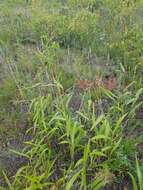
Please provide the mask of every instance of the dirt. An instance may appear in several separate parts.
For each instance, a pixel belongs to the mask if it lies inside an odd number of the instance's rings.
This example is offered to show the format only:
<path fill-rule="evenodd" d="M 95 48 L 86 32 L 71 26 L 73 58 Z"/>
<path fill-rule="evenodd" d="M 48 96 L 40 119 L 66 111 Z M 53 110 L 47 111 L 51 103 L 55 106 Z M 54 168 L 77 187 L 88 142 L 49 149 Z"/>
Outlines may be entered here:
<path fill-rule="evenodd" d="M 143 107 L 142 107 L 138 110 L 137 114 L 137 118 L 141 120 L 143 120 Z"/>
<path fill-rule="evenodd" d="M 10 121 L 10 122 L 6 120 L 2 121 L 1 120 L 0 143 L 0 184 L 2 184 L 4 183 L 2 171 L 4 171 L 8 177 L 11 177 L 15 175 L 17 171 L 20 167 L 25 165 L 28 161 L 25 157 L 20 156 L 17 154 L 13 152 L 13 150 L 15 151 L 22 152 L 23 148 L 25 147 L 25 143 L 23 142 L 31 140 L 31 137 L 26 132 L 29 125 L 28 122 L 28 120 L 25 113 L 27 111 L 25 110 L 20 110 L 23 111 L 23 116 L 20 117 L 16 124 L 14 122 Z"/>

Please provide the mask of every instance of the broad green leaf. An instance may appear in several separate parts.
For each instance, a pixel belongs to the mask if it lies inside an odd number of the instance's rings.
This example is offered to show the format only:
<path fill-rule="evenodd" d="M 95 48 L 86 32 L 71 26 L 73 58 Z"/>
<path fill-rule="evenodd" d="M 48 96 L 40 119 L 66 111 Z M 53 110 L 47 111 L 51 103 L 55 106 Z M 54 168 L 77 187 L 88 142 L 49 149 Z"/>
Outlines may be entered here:
<path fill-rule="evenodd" d="M 92 190 L 99 190 L 105 186 L 105 181 L 104 183 L 103 179 L 96 178 L 92 184 L 91 185 Z"/>
<path fill-rule="evenodd" d="M 65 190 L 70 190 L 72 187 L 75 181 L 80 175 L 81 171 L 78 172 L 72 176 L 72 177 L 68 183 L 67 184 Z"/>
<path fill-rule="evenodd" d="M 90 130 L 92 130 L 103 120 L 104 116 L 105 115 L 100 115 L 95 121 L 93 124 L 93 125 Z"/>
<path fill-rule="evenodd" d="M 105 147 L 101 149 L 102 151 L 103 152 L 104 152 L 111 149 L 113 147 L 109 146 L 106 146 L 108 147 Z"/>
<path fill-rule="evenodd" d="M 111 152 L 111 154 L 118 148 L 121 142 L 122 138 L 122 137 L 117 141 L 119 142 L 116 142 Z"/>
<path fill-rule="evenodd" d="M 100 157 L 106 157 L 106 153 L 105 155 L 104 153 L 100 151 L 95 150 L 93 151 L 92 151 L 91 155 L 97 156 Z"/>
<path fill-rule="evenodd" d="M 138 190 L 137 184 L 135 178 L 132 174 L 128 172 L 128 173 L 130 176 L 132 181 L 133 189 L 134 190 Z"/>
<path fill-rule="evenodd" d="M 110 139 L 104 135 L 96 135 L 95 137 L 91 138 L 91 141 L 94 141 L 103 139 L 107 140 L 105 139 Z"/>
<path fill-rule="evenodd" d="M 122 122 L 127 115 L 128 114 L 125 114 L 117 120 L 114 131 L 113 132 L 115 135 L 118 128 L 119 128 Z"/>
<path fill-rule="evenodd" d="M 136 158 L 136 167 L 138 179 L 140 190 L 143 190 L 143 176 L 140 169 L 139 163 L 137 157 Z"/>
<path fill-rule="evenodd" d="M 69 144 L 69 142 L 65 140 L 66 141 L 62 141 L 59 143 L 57 144 Z"/>

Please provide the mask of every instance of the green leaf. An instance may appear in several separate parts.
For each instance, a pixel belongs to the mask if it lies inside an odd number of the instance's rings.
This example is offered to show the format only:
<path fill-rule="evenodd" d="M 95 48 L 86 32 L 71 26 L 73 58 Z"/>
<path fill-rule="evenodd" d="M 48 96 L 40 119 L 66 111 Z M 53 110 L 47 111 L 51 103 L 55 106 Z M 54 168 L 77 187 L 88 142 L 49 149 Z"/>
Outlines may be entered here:
<path fill-rule="evenodd" d="M 76 168 L 83 163 L 83 159 L 79 159 L 75 165 L 75 169 Z"/>
<path fill-rule="evenodd" d="M 125 114 L 117 120 L 114 131 L 113 130 L 114 135 L 119 127 L 120 128 L 122 122 L 127 115 L 128 114 Z"/>
<path fill-rule="evenodd" d="M 138 190 L 137 184 L 134 176 L 129 172 L 128 173 L 130 176 L 132 181 L 133 189 L 134 190 Z"/>
<path fill-rule="evenodd" d="M 123 137 L 121 137 L 118 142 L 116 142 L 111 152 L 111 154 L 118 148 L 121 142 L 122 138 Z"/>
<path fill-rule="evenodd" d="M 103 120 L 104 116 L 105 115 L 100 115 L 95 121 L 93 124 L 92 128 L 89 130 L 92 130 Z"/>
<path fill-rule="evenodd" d="M 81 172 L 80 170 L 79 172 L 72 176 L 72 177 L 68 183 L 67 184 L 65 190 L 70 190 L 73 185 L 75 181 L 79 176 Z"/>
<path fill-rule="evenodd" d="M 97 135 L 90 140 L 93 141 L 104 139 L 107 140 L 105 139 L 110 139 L 104 135 Z"/>
<path fill-rule="evenodd" d="M 31 158 L 28 156 L 28 155 L 18 151 L 11 149 L 10 148 L 10 152 L 17 154 L 19 156 L 25 157 L 29 159 Z"/>
<path fill-rule="evenodd" d="M 4 177 L 7 184 L 9 188 L 9 190 L 14 190 L 14 189 L 11 184 L 9 180 L 4 171 L 2 171 Z"/>
<path fill-rule="evenodd" d="M 93 151 L 92 151 L 91 155 L 94 155 L 100 157 L 106 157 L 106 153 L 105 155 L 104 153 L 100 151 L 95 150 Z"/>
<path fill-rule="evenodd" d="M 138 99 L 142 93 L 143 89 L 143 88 L 142 88 L 138 90 L 135 96 L 135 101 L 138 100 Z"/>
<path fill-rule="evenodd" d="M 88 120 L 90 119 L 81 112 L 77 111 L 76 113 L 78 114 L 86 120 Z"/>
<path fill-rule="evenodd" d="M 86 177 L 86 171 L 87 163 L 89 155 L 90 149 L 90 140 L 86 146 L 85 145 L 83 159 L 82 158 L 83 161 L 82 176 L 82 180 L 81 187 L 84 186 L 84 190 L 86 190 L 86 183 L 87 185 L 86 180 L 87 182 Z"/>
<path fill-rule="evenodd" d="M 143 178 L 142 173 L 140 169 L 139 163 L 137 157 L 136 158 L 136 166 L 138 179 L 140 190 L 143 190 Z"/>
<path fill-rule="evenodd" d="M 69 142 L 65 140 L 66 141 L 62 141 L 59 143 L 57 144 L 69 144 Z"/>
<path fill-rule="evenodd" d="M 96 178 L 92 184 L 91 186 L 93 190 L 99 190 L 105 186 L 105 182 L 102 180 L 104 179 Z"/>
<path fill-rule="evenodd" d="M 110 150 L 112 147 L 111 146 L 107 146 L 101 149 L 103 153 L 104 152 Z"/>
<path fill-rule="evenodd" d="M 110 98 L 110 99 L 114 101 L 116 97 L 117 99 L 117 96 L 115 95 L 110 91 L 106 89 L 103 89 L 104 92 L 106 96 Z"/>

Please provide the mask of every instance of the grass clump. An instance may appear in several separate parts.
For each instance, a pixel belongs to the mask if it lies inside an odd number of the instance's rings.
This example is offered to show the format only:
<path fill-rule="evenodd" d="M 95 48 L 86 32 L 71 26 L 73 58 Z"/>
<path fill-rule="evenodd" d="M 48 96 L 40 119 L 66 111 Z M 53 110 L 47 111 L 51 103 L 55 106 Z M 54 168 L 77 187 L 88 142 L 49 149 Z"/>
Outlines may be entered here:
<path fill-rule="evenodd" d="M 143 189 L 142 178 L 142 135 L 143 104 L 142 51 L 142 11 L 143 5 L 142 1 L 114 1 L 74 0 L 48 1 L 42 0 L 38 1 L 34 0 L 24 2 L 20 0 L 10 1 L 0 2 L 0 103 L 1 107 L 0 116 L 0 189 L 19 190 L 71 190 L 130 189 L 139 190 Z"/>

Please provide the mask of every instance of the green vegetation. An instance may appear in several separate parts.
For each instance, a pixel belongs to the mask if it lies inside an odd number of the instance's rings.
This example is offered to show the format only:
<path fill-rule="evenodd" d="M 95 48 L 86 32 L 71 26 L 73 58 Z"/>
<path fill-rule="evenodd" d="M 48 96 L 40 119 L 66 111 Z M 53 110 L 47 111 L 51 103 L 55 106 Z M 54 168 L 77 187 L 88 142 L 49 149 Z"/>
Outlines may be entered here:
<path fill-rule="evenodd" d="M 0 121 L 0 190 L 100 190 L 104 189 L 139 190 L 143 190 L 143 152 L 142 148 L 143 142 L 143 0 L 45 0 L 0 0 L 0 7 Z"/>

